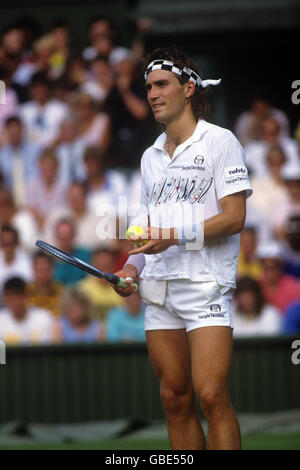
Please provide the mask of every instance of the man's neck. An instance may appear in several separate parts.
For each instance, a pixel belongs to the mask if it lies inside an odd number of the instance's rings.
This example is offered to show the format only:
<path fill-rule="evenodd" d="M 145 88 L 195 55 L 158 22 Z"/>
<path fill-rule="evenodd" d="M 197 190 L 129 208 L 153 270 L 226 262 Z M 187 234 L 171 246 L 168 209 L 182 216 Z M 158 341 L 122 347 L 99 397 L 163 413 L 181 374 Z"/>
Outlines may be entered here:
<path fill-rule="evenodd" d="M 197 123 L 192 113 L 185 113 L 177 119 L 171 122 L 166 125 L 166 138 L 165 149 L 169 154 L 171 158 L 177 146 L 181 144 L 191 137 L 195 130 Z"/>

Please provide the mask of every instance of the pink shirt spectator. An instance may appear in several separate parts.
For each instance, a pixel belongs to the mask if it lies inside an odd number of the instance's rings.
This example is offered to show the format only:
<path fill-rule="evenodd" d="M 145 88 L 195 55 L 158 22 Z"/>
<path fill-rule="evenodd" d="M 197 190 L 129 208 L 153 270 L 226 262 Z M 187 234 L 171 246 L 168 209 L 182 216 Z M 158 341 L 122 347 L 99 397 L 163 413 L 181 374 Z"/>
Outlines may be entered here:
<path fill-rule="evenodd" d="M 272 288 L 265 283 L 264 279 L 259 280 L 262 288 L 263 294 L 268 304 L 276 306 L 280 311 L 283 314 L 287 307 L 293 302 L 300 299 L 300 285 L 299 281 L 292 277 L 288 275 L 282 275 L 278 283 L 275 288 Z"/>

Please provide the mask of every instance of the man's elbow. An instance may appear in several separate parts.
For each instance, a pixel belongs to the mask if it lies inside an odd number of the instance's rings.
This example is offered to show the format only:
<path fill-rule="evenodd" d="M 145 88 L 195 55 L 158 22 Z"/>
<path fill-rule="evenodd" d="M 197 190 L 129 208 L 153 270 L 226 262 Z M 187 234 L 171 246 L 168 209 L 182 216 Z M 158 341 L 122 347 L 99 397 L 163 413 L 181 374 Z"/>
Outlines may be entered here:
<path fill-rule="evenodd" d="M 241 214 L 243 215 L 240 215 L 233 220 L 233 225 L 232 230 L 233 228 L 233 233 L 231 234 L 237 234 L 241 232 L 243 230 L 245 222 L 246 214 Z"/>

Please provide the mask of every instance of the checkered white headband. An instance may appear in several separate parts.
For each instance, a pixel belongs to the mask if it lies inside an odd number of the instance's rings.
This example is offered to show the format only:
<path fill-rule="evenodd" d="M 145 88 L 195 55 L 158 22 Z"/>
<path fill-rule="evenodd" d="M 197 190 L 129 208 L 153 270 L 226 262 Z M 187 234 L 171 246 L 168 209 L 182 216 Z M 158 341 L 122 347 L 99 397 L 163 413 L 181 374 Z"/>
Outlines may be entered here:
<path fill-rule="evenodd" d="M 189 81 L 193 81 L 197 86 L 204 88 L 208 87 L 210 85 L 219 85 L 222 79 L 215 80 L 209 79 L 205 80 L 201 80 L 198 74 L 192 70 L 186 67 L 182 67 L 174 62 L 166 60 L 155 60 L 149 64 L 146 71 L 144 76 L 145 80 L 146 80 L 149 73 L 155 70 L 166 70 L 172 72 L 177 75 L 183 78 L 187 78 Z"/>

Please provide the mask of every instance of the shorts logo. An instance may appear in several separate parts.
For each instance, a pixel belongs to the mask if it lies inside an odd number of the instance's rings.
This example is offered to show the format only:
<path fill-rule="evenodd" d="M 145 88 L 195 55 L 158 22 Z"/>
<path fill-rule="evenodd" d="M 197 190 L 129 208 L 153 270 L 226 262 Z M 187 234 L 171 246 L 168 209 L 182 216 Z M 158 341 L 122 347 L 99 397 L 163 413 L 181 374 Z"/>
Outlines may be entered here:
<path fill-rule="evenodd" d="M 210 318 L 223 318 L 225 317 L 225 313 L 223 312 L 219 312 L 221 313 L 208 313 L 200 314 L 198 315 L 198 319 L 202 320 Z"/>
<path fill-rule="evenodd" d="M 220 305 L 216 304 L 214 304 L 210 306 L 210 311 L 216 313 L 217 313 L 221 311 L 221 309 Z"/>
<path fill-rule="evenodd" d="M 202 165 L 204 161 L 204 157 L 200 155 L 199 155 L 195 157 L 194 160 L 194 164 L 197 165 Z"/>

